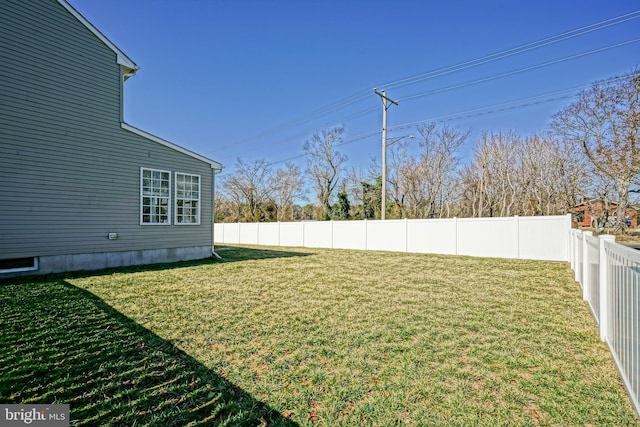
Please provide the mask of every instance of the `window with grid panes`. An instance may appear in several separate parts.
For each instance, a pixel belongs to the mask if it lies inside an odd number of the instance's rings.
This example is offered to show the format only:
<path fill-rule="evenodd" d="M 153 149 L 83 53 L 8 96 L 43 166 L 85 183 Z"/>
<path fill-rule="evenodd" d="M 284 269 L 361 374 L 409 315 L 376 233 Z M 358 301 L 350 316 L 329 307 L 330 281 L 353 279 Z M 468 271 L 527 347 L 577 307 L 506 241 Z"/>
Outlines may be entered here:
<path fill-rule="evenodd" d="M 171 173 L 167 171 L 149 169 L 141 168 L 141 216 L 140 220 L 141 224 L 162 225 L 166 225 L 170 224 L 170 200 L 171 196 L 170 191 L 171 187 L 170 182 Z"/>
<path fill-rule="evenodd" d="M 180 225 L 200 225 L 200 176 L 181 173 L 175 173 L 175 224 Z"/>

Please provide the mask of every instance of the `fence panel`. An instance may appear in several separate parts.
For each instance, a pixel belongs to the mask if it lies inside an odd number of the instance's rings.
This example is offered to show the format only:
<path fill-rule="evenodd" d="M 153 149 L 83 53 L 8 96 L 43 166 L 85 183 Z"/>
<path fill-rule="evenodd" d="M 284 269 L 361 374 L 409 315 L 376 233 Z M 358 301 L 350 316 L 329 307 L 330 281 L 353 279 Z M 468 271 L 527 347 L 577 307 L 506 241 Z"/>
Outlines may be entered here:
<path fill-rule="evenodd" d="M 225 234 L 225 228 L 224 223 L 214 223 L 214 231 L 215 241 L 218 242 L 224 242 L 226 241 Z"/>
<path fill-rule="evenodd" d="M 518 258 L 517 243 L 517 223 L 513 216 L 503 218 L 466 218 L 457 220 L 458 227 L 457 232 L 457 250 L 459 255 L 464 255 L 484 257 L 513 258 Z"/>
<path fill-rule="evenodd" d="M 599 240 L 597 237 L 590 235 L 585 235 L 586 248 L 585 246 L 587 264 L 585 267 L 588 271 L 585 282 L 582 289 L 586 289 L 585 295 L 590 306 L 595 319 L 597 323 L 600 323 L 600 297 L 599 274 Z"/>
<path fill-rule="evenodd" d="M 567 229 L 571 229 L 571 219 L 567 216 L 549 216 L 545 217 L 518 217 L 518 252 L 519 258 L 539 260 L 567 261 L 568 239 L 558 240 L 556 236 L 565 234 Z"/>
<path fill-rule="evenodd" d="M 304 247 L 325 248 L 332 248 L 332 239 L 333 235 L 332 230 L 332 221 L 313 221 L 309 222 L 305 221 L 304 224 Z"/>
<path fill-rule="evenodd" d="M 223 234 L 225 238 L 224 243 L 240 243 L 240 235 L 241 223 L 231 223 L 229 224 L 222 224 L 224 227 L 224 232 Z"/>
<path fill-rule="evenodd" d="M 457 219 L 440 219 L 407 221 L 407 251 L 415 253 L 456 254 L 456 225 Z"/>
<path fill-rule="evenodd" d="M 255 245 L 258 244 L 259 236 L 259 223 L 241 223 L 239 237 L 239 243 L 244 244 L 251 244 Z"/>
<path fill-rule="evenodd" d="M 258 245 L 275 246 L 279 246 L 279 231 L 280 223 L 270 222 L 272 223 L 259 223 L 258 238 Z"/>
<path fill-rule="evenodd" d="M 605 249 L 608 261 L 608 299 L 610 318 L 607 342 L 636 411 L 640 415 L 640 288 L 640 254 L 636 251 L 611 242 L 605 242 Z"/>
<path fill-rule="evenodd" d="M 284 246 L 297 247 L 304 247 L 304 222 L 284 222 L 280 224 L 280 245 Z"/>
<path fill-rule="evenodd" d="M 333 248 L 350 249 L 357 249 L 362 250 L 367 249 L 367 226 L 368 221 L 359 221 L 355 222 L 349 221 L 333 221 Z"/>
<path fill-rule="evenodd" d="M 406 220 L 386 220 L 384 221 L 376 220 L 374 221 L 367 221 L 367 233 L 366 237 L 368 250 L 379 250 L 399 252 L 406 252 Z"/>

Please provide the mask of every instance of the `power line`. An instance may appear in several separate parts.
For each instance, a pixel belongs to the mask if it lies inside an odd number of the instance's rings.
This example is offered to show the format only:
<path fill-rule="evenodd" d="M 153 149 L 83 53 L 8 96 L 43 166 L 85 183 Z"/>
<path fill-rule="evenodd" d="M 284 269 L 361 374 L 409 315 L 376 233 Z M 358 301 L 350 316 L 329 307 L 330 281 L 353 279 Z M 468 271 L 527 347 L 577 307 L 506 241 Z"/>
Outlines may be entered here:
<path fill-rule="evenodd" d="M 390 128 L 390 130 L 395 131 L 412 127 L 417 125 L 426 123 L 450 121 L 507 111 L 559 100 L 571 98 L 575 96 L 575 92 L 591 86 L 592 83 L 534 96 L 481 107 L 473 109 L 430 118 L 401 124 Z M 626 79 L 626 75 L 612 78 L 602 81 L 607 83 Z M 536 101 L 534 102 L 527 102 L 523 104 L 524 101 Z M 560 96 L 562 93 L 567 95 Z M 517 103 L 521 103 L 514 106 Z"/>
<path fill-rule="evenodd" d="M 274 134 L 287 129 L 295 127 L 299 125 L 341 109 L 347 106 L 368 98 L 370 95 L 370 91 L 362 91 L 335 103 L 331 104 L 293 120 L 266 130 L 260 133 L 229 144 L 212 151 L 215 152 L 223 151 L 229 148 L 244 144 L 256 139 Z"/>
<path fill-rule="evenodd" d="M 573 30 L 560 34 L 522 45 L 506 50 L 461 63 L 406 78 L 379 86 L 391 89 L 411 84 L 431 78 L 437 77 L 470 68 L 490 62 L 519 54 L 572 38 L 615 25 L 634 19 L 640 18 L 640 10 L 606 20 Z"/>
<path fill-rule="evenodd" d="M 416 98 L 472 85 L 492 80 L 526 71 L 585 56 L 640 41 L 639 39 L 632 40 L 571 56 L 525 68 L 477 80 L 443 88 L 400 99 L 404 101 Z M 380 131 L 375 131 L 364 136 L 346 141 L 336 145 L 344 145 L 380 133 Z M 356 113 L 343 119 L 348 120 L 377 110 L 377 108 L 372 108 Z M 275 164 L 297 159 L 305 156 L 305 154 L 301 154 L 290 158 L 272 163 Z M 566 96 L 536 103 L 536 104 L 569 98 L 571 96 Z M 409 126 L 399 125 L 389 129 L 396 130 Z M 515 108 L 519 108 L 529 106 L 535 104 L 524 104 Z M 532 97 L 511 102 L 520 102 L 527 99 L 538 98 Z M 505 108 L 495 111 L 498 112 L 505 111 L 512 108 Z M 478 113 L 466 117 L 471 117 L 484 114 L 485 113 Z M 482 108 L 494 108 L 503 104 L 496 105 Z M 428 121 L 440 121 L 440 119 L 429 119 Z M 424 123 L 424 120 L 414 123 Z M 550 96 L 548 94 L 540 96 Z M 575 88 L 570 90 L 576 90 Z"/>
<path fill-rule="evenodd" d="M 587 84 L 534 96 L 518 99 L 491 105 L 429 118 L 397 125 L 389 128 L 389 131 L 396 131 L 409 128 L 420 124 L 437 122 L 452 121 L 513 110 L 556 101 L 573 97 L 577 91 L 590 87 L 592 83 Z M 376 130 L 345 140 L 335 145 L 342 146 L 368 138 L 379 135 L 382 131 Z M 285 159 L 269 163 L 269 166 L 305 157 L 307 153 L 304 153 Z M 626 76 L 618 76 L 601 81 L 604 83 L 610 83 L 628 78 Z"/>
<path fill-rule="evenodd" d="M 345 145 L 361 140 L 380 134 L 381 133 L 380 129 L 375 131 L 372 131 L 347 140 L 341 142 L 336 144 L 337 147 Z M 281 160 L 270 163 L 267 165 L 269 166 L 293 160 L 304 157 L 308 154 L 303 153 L 298 155 L 290 157 L 286 159 Z"/>
<path fill-rule="evenodd" d="M 629 13 L 595 23 L 553 36 L 492 54 L 469 61 L 387 83 L 376 87 L 394 88 L 411 84 L 431 78 L 451 73 L 529 51 L 615 25 L 634 19 L 640 18 L 640 10 Z M 256 139 L 270 135 L 297 126 L 364 100 L 370 96 L 370 90 L 363 90 L 339 101 L 292 120 L 259 133 L 213 150 L 210 152 L 219 152 L 236 146 L 245 144 Z M 366 114 L 366 112 L 356 113 L 358 115 Z"/>
<path fill-rule="evenodd" d="M 544 67 L 566 61 L 590 55 L 626 45 L 639 42 L 640 38 L 631 40 L 582 53 L 565 57 L 539 64 L 500 74 L 490 76 L 480 79 L 433 90 L 399 99 L 399 101 L 405 101 L 417 98 L 440 93 L 460 88 L 467 87 L 477 84 L 502 78 L 512 75 Z M 343 121 L 364 115 L 377 110 L 377 107 L 361 111 L 342 119 Z M 304 155 L 296 156 L 286 160 L 294 160 Z M 391 128 L 396 130 L 396 127 Z"/>
<path fill-rule="evenodd" d="M 504 73 L 490 76 L 472 81 L 437 89 L 399 99 L 400 101 L 404 101 L 447 91 L 464 87 L 466 87 L 485 82 L 498 79 L 528 71 L 544 67 L 566 61 L 598 53 L 615 48 L 639 42 L 640 38 L 634 39 L 605 47 L 574 55 L 569 56 L 539 64 Z"/>

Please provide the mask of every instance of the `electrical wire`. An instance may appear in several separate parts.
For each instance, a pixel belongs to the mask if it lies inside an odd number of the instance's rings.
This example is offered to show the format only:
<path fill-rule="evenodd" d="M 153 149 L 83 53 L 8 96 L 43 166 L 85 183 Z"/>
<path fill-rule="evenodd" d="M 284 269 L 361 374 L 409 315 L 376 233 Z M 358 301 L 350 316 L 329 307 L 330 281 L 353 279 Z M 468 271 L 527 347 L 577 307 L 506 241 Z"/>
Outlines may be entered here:
<path fill-rule="evenodd" d="M 640 38 L 637 38 L 605 47 L 558 59 L 512 71 L 505 73 L 490 76 L 472 81 L 433 90 L 419 94 L 399 99 L 399 101 L 404 101 L 457 89 L 474 85 L 520 73 L 540 68 L 566 61 L 590 55 L 626 45 L 639 42 Z M 371 108 L 354 114 L 343 119 L 343 121 L 367 114 L 376 110 L 378 108 Z M 303 156 L 305 154 L 285 160 L 293 160 Z"/>
<path fill-rule="evenodd" d="M 605 28 L 635 19 L 640 18 L 640 9 L 633 12 L 586 26 L 557 35 L 546 38 L 492 54 L 461 63 L 406 78 L 379 86 L 387 89 L 391 89 L 422 81 L 428 79 L 441 76 L 473 67 L 540 48 L 552 44 L 590 33 Z"/>
<path fill-rule="evenodd" d="M 590 87 L 592 83 L 547 93 L 490 105 L 472 109 L 429 118 L 397 125 L 389 128 L 389 132 L 407 129 L 421 124 L 430 123 L 439 123 L 447 121 L 452 121 L 475 117 L 524 108 L 574 97 L 577 91 Z M 335 145 L 342 146 L 381 134 L 381 130 L 376 130 L 345 140 Z M 268 166 L 274 165 L 298 159 L 307 156 L 306 152 L 286 159 L 269 163 Z M 629 78 L 626 76 L 617 76 L 612 78 L 607 79 L 600 81 L 603 83 L 611 83 Z"/>
<path fill-rule="evenodd" d="M 448 74 L 529 51 L 615 25 L 634 19 L 640 18 L 640 10 L 632 12 L 592 24 L 526 44 L 458 64 L 379 85 L 376 87 L 395 88 L 411 84 L 431 78 Z M 290 128 L 295 127 L 367 99 L 370 95 L 370 90 L 363 90 L 348 97 L 307 114 L 249 137 L 234 142 L 211 151 L 212 152 L 220 152 L 236 146 L 245 144 L 256 139 L 277 133 Z M 369 110 L 357 114 L 366 114 Z"/>
<path fill-rule="evenodd" d="M 410 128 L 422 124 L 428 123 L 450 121 L 463 119 L 512 110 L 570 98 L 574 97 L 577 91 L 590 87 L 592 83 L 566 89 L 505 102 L 449 114 L 396 125 L 388 129 L 389 132 Z M 610 83 L 626 79 L 628 76 L 619 76 L 604 80 L 601 83 Z M 533 101 L 540 100 L 533 102 L 522 103 L 526 101 Z M 518 105 L 513 106 L 516 102 Z M 566 95 L 558 96 L 562 94 Z"/>
<path fill-rule="evenodd" d="M 539 64 L 523 68 L 500 74 L 490 76 L 472 81 L 433 90 L 399 99 L 398 101 L 404 101 L 447 91 L 464 87 L 472 86 L 476 84 L 498 79 L 528 71 L 552 65 L 570 60 L 579 58 L 623 46 L 639 42 L 640 38 L 634 39 L 600 48 L 574 55 L 569 56 Z"/>

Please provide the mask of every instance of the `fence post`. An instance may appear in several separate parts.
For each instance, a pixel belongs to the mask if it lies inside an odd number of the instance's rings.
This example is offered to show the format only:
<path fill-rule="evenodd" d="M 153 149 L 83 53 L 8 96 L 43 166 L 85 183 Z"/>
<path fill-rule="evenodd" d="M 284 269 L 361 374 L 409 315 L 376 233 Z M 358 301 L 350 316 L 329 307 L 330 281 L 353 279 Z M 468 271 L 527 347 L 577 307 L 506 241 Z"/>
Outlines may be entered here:
<path fill-rule="evenodd" d="M 516 259 L 520 259 L 520 245 L 519 230 L 520 232 L 519 224 L 520 220 L 518 215 L 515 215 L 513 218 L 515 226 L 515 257 Z"/>
<path fill-rule="evenodd" d="M 574 271 L 575 271 L 578 264 L 578 260 L 579 250 L 578 239 L 580 235 L 581 237 L 581 232 L 577 229 L 572 231 L 573 248 L 573 252 L 572 257 L 573 255 Z M 577 279 L 578 275 L 576 273 L 576 281 Z"/>
<path fill-rule="evenodd" d="M 582 234 L 582 281 L 581 285 L 583 290 L 583 300 L 589 301 L 590 297 L 588 284 L 590 279 L 589 278 L 588 249 L 587 236 L 592 236 L 593 233 L 590 231 L 583 231 Z"/>
<path fill-rule="evenodd" d="M 573 259 L 576 266 L 573 270 L 576 274 L 576 281 L 582 286 L 580 282 L 580 277 L 582 277 L 582 271 L 578 268 L 581 264 L 582 260 L 582 231 L 576 230 L 575 239 L 573 243 L 575 246 L 576 253 Z"/>
<path fill-rule="evenodd" d="M 305 242 L 305 222 L 303 219 L 302 224 L 302 247 L 306 247 Z"/>
<path fill-rule="evenodd" d="M 458 255 L 458 239 L 457 241 L 458 234 L 458 218 L 454 216 L 453 220 L 454 224 L 453 225 L 453 231 L 454 251 L 454 255 Z"/>
<path fill-rule="evenodd" d="M 367 220 L 365 217 L 364 222 L 364 234 L 365 232 L 364 241 L 364 249 L 367 250 L 368 248 L 368 227 Z"/>
<path fill-rule="evenodd" d="M 567 229 L 571 231 L 572 229 L 572 214 L 566 214 L 567 222 Z M 571 256 L 573 255 L 571 252 L 569 256 Z M 571 248 L 568 248 L 568 252 L 570 249 Z"/>
<path fill-rule="evenodd" d="M 331 239 L 330 246 L 333 250 L 334 248 L 334 221 L 335 220 L 331 219 L 330 224 L 330 228 L 331 228 L 330 233 Z"/>
<path fill-rule="evenodd" d="M 609 302 L 609 289 L 610 285 L 609 280 L 609 260 L 606 251 L 605 242 L 615 242 L 615 236 L 607 235 L 601 235 L 599 238 L 599 287 L 600 311 L 599 315 L 600 325 L 600 337 L 602 341 L 607 341 L 609 334 L 609 319 L 610 315 Z"/>
<path fill-rule="evenodd" d="M 405 239 L 405 252 L 409 253 L 409 245 L 408 238 L 409 234 L 408 229 L 408 220 L 405 216 L 404 221 L 405 225 L 404 229 Z"/>
<path fill-rule="evenodd" d="M 568 232 L 568 237 L 569 241 L 568 248 L 568 259 L 572 270 L 575 270 L 575 262 L 574 257 L 575 253 L 574 242 L 574 231 L 575 230 L 571 229 Z"/>

